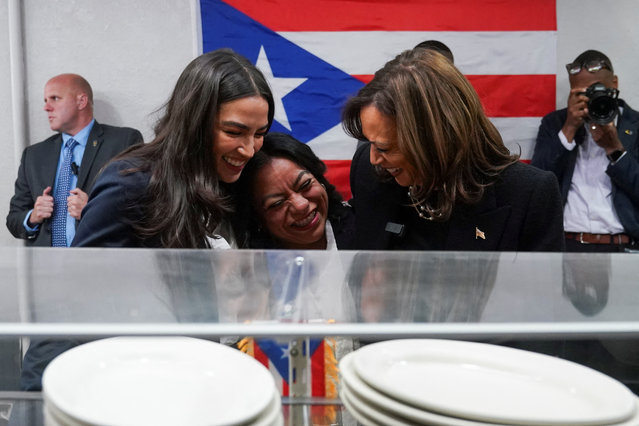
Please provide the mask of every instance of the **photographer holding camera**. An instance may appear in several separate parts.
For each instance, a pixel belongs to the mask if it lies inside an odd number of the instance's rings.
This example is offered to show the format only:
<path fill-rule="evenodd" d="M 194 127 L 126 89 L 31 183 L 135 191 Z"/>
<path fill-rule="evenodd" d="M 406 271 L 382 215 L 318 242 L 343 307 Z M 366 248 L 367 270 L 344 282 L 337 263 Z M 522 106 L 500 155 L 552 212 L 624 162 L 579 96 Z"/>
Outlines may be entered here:
<path fill-rule="evenodd" d="M 564 206 L 564 227 L 566 239 L 566 251 L 579 252 L 621 252 L 639 247 L 639 114 L 618 97 L 618 80 L 608 56 L 594 50 L 587 50 L 566 66 L 571 88 L 566 108 L 552 112 L 542 119 L 531 164 L 555 173 L 560 183 Z"/>

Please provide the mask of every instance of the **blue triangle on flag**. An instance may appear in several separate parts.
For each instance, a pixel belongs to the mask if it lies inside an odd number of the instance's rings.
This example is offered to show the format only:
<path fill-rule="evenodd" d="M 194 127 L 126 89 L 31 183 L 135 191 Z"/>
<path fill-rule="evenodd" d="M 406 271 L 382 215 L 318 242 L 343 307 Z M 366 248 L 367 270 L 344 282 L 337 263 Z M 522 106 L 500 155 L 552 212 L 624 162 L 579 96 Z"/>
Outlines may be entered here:
<path fill-rule="evenodd" d="M 267 356 L 272 366 L 274 366 L 283 380 L 289 383 L 289 371 L 290 355 L 288 354 L 289 346 L 289 342 L 281 342 L 271 339 L 255 339 L 255 342 L 263 353 Z M 308 357 L 312 357 L 319 346 L 323 343 L 323 339 L 311 339 Z M 308 356 L 305 352 L 306 347 L 302 345 L 303 356 Z"/>
<path fill-rule="evenodd" d="M 288 348 L 288 343 L 281 343 L 271 339 L 256 339 L 255 342 L 266 356 L 267 356 L 271 364 L 275 367 L 279 374 L 286 383 L 289 383 L 289 363 L 290 359 L 286 352 Z"/>
<path fill-rule="evenodd" d="M 364 84 L 360 81 L 291 42 L 234 8 L 219 0 L 200 0 L 202 24 L 203 48 L 204 52 L 226 47 L 230 48 L 256 64 L 261 47 L 263 47 L 275 77 L 287 78 L 306 78 L 307 80 L 282 98 L 291 129 L 290 131 L 276 120 L 270 130 L 292 134 L 303 142 L 308 142 L 341 122 L 341 109 L 348 97 L 354 95 Z"/>

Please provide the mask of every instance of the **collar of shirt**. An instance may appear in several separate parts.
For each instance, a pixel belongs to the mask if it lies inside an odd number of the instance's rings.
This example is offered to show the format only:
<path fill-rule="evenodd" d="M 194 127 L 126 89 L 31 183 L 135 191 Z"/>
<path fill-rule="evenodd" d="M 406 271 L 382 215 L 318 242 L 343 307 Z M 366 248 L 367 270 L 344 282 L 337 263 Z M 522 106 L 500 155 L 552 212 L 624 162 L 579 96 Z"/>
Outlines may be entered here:
<path fill-rule="evenodd" d="M 332 226 L 329 220 L 326 220 L 325 229 L 327 244 L 326 250 L 331 251 L 336 251 L 338 250 L 337 245 Z"/>
<path fill-rule="evenodd" d="M 87 143 L 89 135 L 95 122 L 95 119 L 92 119 L 90 123 L 77 133 L 73 136 L 69 135 L 65 133 L 62 133 L 63 144 L 66 144 L 69 139 L 72 138 L 77 141 L 80 146 L 85 147 Z"/>

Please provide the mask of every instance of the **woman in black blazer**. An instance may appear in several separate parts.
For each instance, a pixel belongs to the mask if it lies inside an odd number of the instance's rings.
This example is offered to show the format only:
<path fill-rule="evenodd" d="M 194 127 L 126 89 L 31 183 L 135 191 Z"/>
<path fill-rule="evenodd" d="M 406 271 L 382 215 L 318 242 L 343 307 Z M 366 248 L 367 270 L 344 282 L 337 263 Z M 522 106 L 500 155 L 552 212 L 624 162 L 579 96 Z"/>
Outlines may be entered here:
<path fill-rule="evenodd" d="M 352 204 L 356 218 L 354 249 L 525 251 L 563 251 L 562 205 L 558 185 L 553 175 L 518 161 L 518 156 L 511 155 L 494 126 L 486 116 L 476 93 L 468 81 L 452 63 L 437 52 L 417 49 L 404 52 L 386 64 L 360 92 L 348 101 L 343 113 L 343 126 L 348 134 L 367 143 L 359 147 L 353 159 L 351 171 Z"/>

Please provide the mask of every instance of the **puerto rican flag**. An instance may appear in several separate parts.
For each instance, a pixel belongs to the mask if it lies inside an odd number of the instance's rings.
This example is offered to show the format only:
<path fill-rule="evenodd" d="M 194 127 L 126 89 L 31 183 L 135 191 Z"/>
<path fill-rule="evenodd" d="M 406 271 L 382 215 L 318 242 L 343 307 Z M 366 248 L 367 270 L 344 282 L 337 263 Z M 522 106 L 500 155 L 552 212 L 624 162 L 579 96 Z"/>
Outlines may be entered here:
<path fill-rule="evenodd" d="M 348 180 L 350 164 L 357 142 L 344 134 L 340 122 L 341 109 L 345 101 L 371 79 L 374 72 L 399 53 L 427 39 L 440 40 L 451 48 L 455 58 L 455 64 L 467 77 L 478 93 L 486 111 L 512 152 L 521 154 L 522 161 L 530 161 L 541 117 L 555 109 L 556 31 L 556 9 L 555 0 L 374 0 L 200 0 L 203 52 L 229 47 L 255 63 L 266 75 L 275 97 L 275 122 L 271 130 L 289 133 L 310 146 L 329 167 L 328 178 L 347 200 L 351 197 Z"/>
<path fill-rule="evenodd" d="M 243 339 L 239 345 L 240 350 L 255 358 L 271 372 L 281 396 L 295 396 L 316 397 L 337 398 L 337 384 L 339 380 L 337 366 L 335 340 L 331 338 L 321 339 L 310 339 L 300 346 L 302 352 L 298 354 L 293 354 L 290 343 L 269 339 L 254 339 L 249 337 Z M 301 357 L 308 362 L 308 372 L 304 369 L 298 370 L 291 361 L 291 357 Z M 298 394 L 290 391 L 291 387 L 295 387 Z M 294 386 L 298 382 L 301 386 Z"/>

